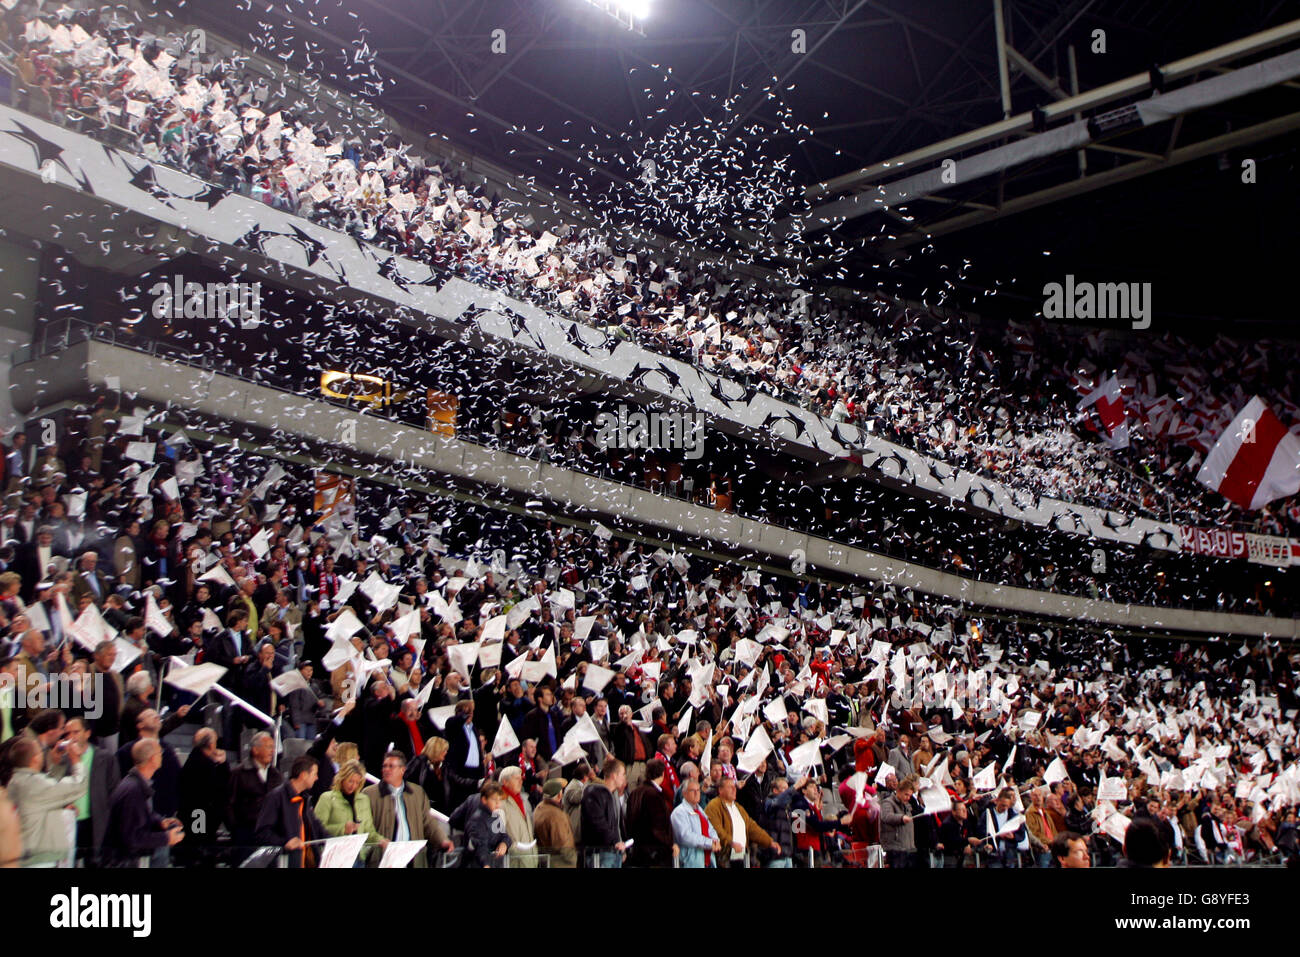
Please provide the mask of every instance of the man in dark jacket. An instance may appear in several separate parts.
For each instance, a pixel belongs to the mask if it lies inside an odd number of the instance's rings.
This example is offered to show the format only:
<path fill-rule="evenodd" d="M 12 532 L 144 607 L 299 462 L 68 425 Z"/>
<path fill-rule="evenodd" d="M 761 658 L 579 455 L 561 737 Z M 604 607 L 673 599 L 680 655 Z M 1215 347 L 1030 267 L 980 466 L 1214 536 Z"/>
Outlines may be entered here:
<path fill-rule="evenodd" d="M 649 735 L 635 725 L 631 707 L 623 704 L 618 711 L 619 723 L 611 729 L 612 748 L 614 756 L 625 764 L 628 786 L 637 787 L 644 781 L 645 764 L 654 754 L 654 747 Z"/>
<path fill-rule="evenodd" d="M 539 753 L 549 762 L 562 740 L 559 717 L 553 711 L 555 700 L 554 690 L 548 685 L 542 685 L 536 692 L 536 707 L 527 713 L 524 720 L 521 740 L 531 738 L 536 740 Z"/>
<path fill-rule="evenodd" d="M 455 714 L 445 724 L 445 734 L 449 747 L 446 763 L 451 774 L 451 805 L 458 807 L 468 798 L 477 794 L 478 782 L 483 779 L 483 754 L 473 722 L 474 705 L 472 701 L 457 702 Z"/>
<path fill-rule="evenodd" d="M 101 715 L 93 722 L 92 734 L 95 744 L 115 753 L 118 746 L 121 717 L 125 701 L 124 681 L 120 673 L 112 668 L 117 654 L 115 642 L 101 641 L 94 649 L 91 675 L 101 675 L 99 685 L 102 689 Z"/>
<path fill-rule="evenodd" d="M 657 757 L 646 764 L 646 782 L 628 795 L 628 836 L 634 843 L 628 859 L 628 865 L 642 867 L 670 867 L 672 863 L 672 850 L 673 840 L 671 822 L 672 796 L 664 791 L 665 763 Z"/>
<path fill-rule="evenodd" d="M 232 772 L 226 818 L 236 850 L 236 857 L 241 859 L 249 854 L 254 847 L 256 826 L 262 806 L 268 794 L 282 783 L 282 774 L 273 764 L 275 747 L 273 738 L 268 732 L 260 732 L 253 738 L 249 757 Z"/>
<path fill-rule="evenodd" d="M 360 750 L 361 759 L 368 769 L 380 767 L 392 742 L 393 720 L 397 713 L 397 707 L 394 689 L 388 681 L 381 678 L 370 684 L 370 697 L 363 705 L 364 720 Z"/>
<path fill-rule="evenodd" d="M 218 827 L 225 815 L 230 787 L 230 770 L 225 751 L 219 748 L 216 732 L 209 728 L 202 728 L 194 734 L 193 748 L 181 772 L 179 788 L 180 818 L 186 830 L 187 839 L 181 855 L 187 863 L 206 864 L 216 842 Z"/>
<path fill-rule="evenodd" d="M 165 721 L 161 719 L 157 711 L 151 708 L 139 713 L 136 724 L 139 740 L 151 739 L 159 742 L 162 754 L 160 770 L 151 779 L 154 806 L 157 811 L 168 818 L 179 812 L 179 784 L 181 769 L 180 761 L 173 748 L 161 739 L 164 735 L 179 726 L 181 719 L 175 712 Z M 124 777 L 129 772 L 132 761 L 131 745 L 124 745 L 117 754 L 120 771 Z"/>
<path fill-rule="evenodd" d="M 236 694 L 242 694 L 243 675 L 247 665 L 252 659 L 251 637 L 248 633 L 249 616 L 246 610 L 239 608 L 228 611 L 226 622 L 228 627 L 205 644 L 205 660 L 226 667 L 227 671 L 219 683 Z"/>
<path fill-rule="evenodd" d="M 287 856 L 287 867 L 294 868 L 311 867 L 318 858 L 319 846 L 311 843 L 325 838 L 327 833 L 315 814 L 309 802 L 309 793 L 318 776 L 318 764 L 313 758 L 303 755 L 295 759 L 291 767 L 290 779 L 268 793 L 262 805 L 256 824 L 255 837 L 259 845 L 282 847 Z"/>
<path fill-rule="evenodd" d="M 83 748 L 82 763 L 89 763 L 88 786 L 86 794 L 76 803 L 77 820 L 77 856 L 92 866 L 98 861 L 107 827 L 113 793 L 122 779 L 117 763 L 112 755 L 104 749 L 90 744 L 91 730 L 85 718 L 75 716 L 67 719 L 65 730 L 68 741 L 80 744 Z M 56 778 L 69 768 L 66 763 L 58 765 L 50 774 Z"/>
<path fill-rule="evenodd" d="M 104 861 L 107 866 L 138 867 L 142 858 L 150 857 L 157 849 L 175 845 L 183 839 L 184 833 L 179 820 L 172 818 L 164 819 L 153 810 L 151 778 L 162 765 L 161 745 L 154 739 L 141 739 L 132 746 L 133 768 L 113 792 L 103 850 Z"/>
<path fill-rule="evenodd" d="M 795 843 L 790 809 L 792 801 L 799 792 L 799 786 L 791 786 L 785 776 L 775 776 L 767 795 L 762 802 L 760 817 L 754 818 L 773 840 L 775 859 L 785 861 L 784 866 L 788 866 L 793 857 Z M 752 780 L 747 787 L 758 785 L 758 780 Z M 752 777 L 757 778 L 760 771 Z M 802 779 L 797 785 L 803 785 Z"/>
<path fill-rule="evenodd" d="M 246 666 L 252 659 L 252 636 L 248 634 L 249 622 L 248 612 L 242 608 L 235 608 L 226 615 L 227 628 L 204 643 L 205 662 L 215 663 L 228 669 L 218 683 L 236 695 L 243 696 L 243 680 Z M 223 705 L 222 720 L 222 739 L 226 746 L 238 750 L 240 734 L 243 723 L 240 711 L 230 701 Z"/>
<path fill-rule="evenodd" d="M 258 648 L 254 659 L 245 666 L 243 678 L 243 691 L 241 695 L 247 702 L 264 713 L 276 717 L 275 713 L 279 708 L 279 703 L 273 704 L 275 696 L 271 683 L 275 675 L 275 646 L 266 641 Z"/>
<path fill-rule="evenodd" d="M 601 780 L 587 786 L 583 793 L 581 816 L 581 833 L 588 860 L 597 862 L 600 867 L 621 867 L 625 848 L 621 816 L 617 796 L 627 785 L 626 769 L 622 761 L 612 757 L 603 766 Z"/>

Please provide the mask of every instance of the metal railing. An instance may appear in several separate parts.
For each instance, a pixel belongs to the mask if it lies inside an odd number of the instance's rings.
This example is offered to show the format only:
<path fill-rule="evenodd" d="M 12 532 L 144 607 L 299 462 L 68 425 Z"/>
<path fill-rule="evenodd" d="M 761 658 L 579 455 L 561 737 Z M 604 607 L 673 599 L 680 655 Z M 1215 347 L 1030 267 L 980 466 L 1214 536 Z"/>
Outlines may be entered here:
<path fill-rule="evenodd" d="M 291 856 L 278 845 L 242 845 L 223 840 L 202 845 L 201 849 L 186 845 L 193 839 L 189 835 L 160 859 L 143 854 L 134 862 L 138 868 L 163 867 L 173 869 L 216 868 L 291 868 Z M 880 844 L 861 845 L 842 842 L 826 854 L 809 848 L 778 855 L 747 847 L 740 866 L 755 869 L 890 869 L 888 854 Z M 1168 867 L 1181 870 L 1278 870 L 1287 868 L 1286 852 L 1279 849 L 1267 855 L 1251 854 L 1246 860 L 1234 855 L 1220 862 L 1207 862 L 1184 848 L 1171 853 Z M 979 870 L 999 869 L 995 855 L 983 849 L 959 857 L 924 849 L 912 852 L 912 868 Z M 582 869 L 646 869 L 629 863 L 624 853 L 612 848 L 585 847 L 576 856 Z M 534 849 L 521 856 L 508 853 L 492 863 L 493 869 L 553 869 L 561 855 L 556 849 L 544 851 Z M 433 870 L 473 867 L 460 832 L 454 832 L 455 847 L 450 851 L 425 848 L 427 867 Z M 1099 847 L 1092 850 L 1092 868 L 1118 869 L 1124 856 L 1117 845 L 1098 853 Z M 1021 869 L 1052 869 L 1052 864 L 1043 865 L 1036 851 L 1019 851 L 1012 866 Z M 372 850 L 359 855 L 353 869 L 373 869 L 380 856 Z M 732 866 L 730 854 L 724 851 L 714 855 L 710 867 L 724 869 Z M 673 857 L 670 865 L 658 869 L 681 869 L 681 857 Z M 76 867 L 94 866 L 79 857 Z"/>

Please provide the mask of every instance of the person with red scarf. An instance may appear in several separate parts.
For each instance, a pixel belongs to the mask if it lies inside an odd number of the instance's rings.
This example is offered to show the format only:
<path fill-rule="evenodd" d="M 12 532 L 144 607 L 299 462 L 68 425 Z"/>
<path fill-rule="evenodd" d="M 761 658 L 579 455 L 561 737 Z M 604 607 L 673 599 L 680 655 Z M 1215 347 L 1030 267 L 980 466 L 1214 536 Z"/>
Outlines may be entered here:
<path fill-rule="evenodd" d="M 523 791 L 533 802 L 535 806 L 543 800 L 543 788 L 549 769 L 549 763 L 538 754 L 537 741 L 529 737 L 522 742 L 517 764 L 523 775 Z"/>
<path fill-rule="evenodd" d="M 855 848 L 880 844 L 879 823 L 879 807 L 875 788 L 868 783 L 864 783 L 860 798 L 851 779 L 846 779 L 839 785 L 839 795 L 844 806 L 849 809 L 848 833 Z"/>
<path fill-rule="evenodd" d="M 677 747 L 676 737 L 673 733 L 669 732 L 660 735 L 657 741 L 658 749 L 653 757 L 664 762 L 665 766 L 665 778 L 664 785 L 670 794 L 675 794 L 681 782 L 678 773 L 673 764 L 673 757 L 676 753 Z"/>
<path fill-rule="evenodd" d="M 423 753 L 425 742 L 437 733 L 428 719 L 420 714 L 420 708 L 415 699 L 409 698 L 402 701 L 399 712 L 391 718 L 393 728 L 391 736 L 396 748 L 404 753 L 419 754 Z"/>
<path fill-rule="evenodd" d="M 829 649 L 823 649 L 809 665 L 815 680 L 813 691 L 818 692 L 829 687 L 830 681 L 831 659 Z"/>
<path fill-rule="evenodd" d="M 317 598 L 323 602 L 327 601 L 332 604 L 339 590 L 339 579 L 334 570 L 334 562 L 332 557 L 326 557 L 317 578 Z"/>
<path fill-rule="evenodd" d="M 509 867 L 537 867 L 538 861 L 535 846 L 535 837 L 531 804 L 523 793 L 523 775 L 520 768 L 512 766 L 501 769 L 499 781 L 503 789 L 505 800 L 501 803 L 506 831 L 511 840 L 509 851 L 510 859 Z"/>
<path fill-rule="evenodd" d="M 834 853 L 835 845 L 830 835 L 851 825 L 852 814 L 847 814 L 838 820 L 834 818 L 826 819 L 823 815 L 823 801 L 820 786 L 814 778 L 805 777 L 791 802 L 792 831 L 795 844 L 795 860 L 800 866 L 809 864 L 811 851 L 811 866 L 821 866 L 826 857 Z"/>
<path fill-rule="evenodd" d="M 690 779 L 683 785 L 681 801 L 670 815 L 674 843 L 678 847 L 680 867 L 687 869 L 697 869 L 717 866 L 717 856 L 722 849 L 718 833 L 700 806 L 701 789 L 698 780 Z"/>

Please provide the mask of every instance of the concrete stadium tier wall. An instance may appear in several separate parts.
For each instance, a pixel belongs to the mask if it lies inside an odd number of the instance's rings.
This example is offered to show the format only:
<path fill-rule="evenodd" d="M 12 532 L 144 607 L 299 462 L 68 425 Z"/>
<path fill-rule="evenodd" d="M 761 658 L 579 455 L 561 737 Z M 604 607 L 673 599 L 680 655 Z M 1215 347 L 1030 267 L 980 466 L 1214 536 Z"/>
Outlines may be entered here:
<path fill-rule="evenodd" d="M 323 401 L 294 395 L 99 341 L 83 341 L 59 352 L 17 364 L 13 370 L 18 405 L 25 414 L 64 401 L 87 397 L 91 390 L 121 383 L 134 401 L 187 410 L 266 431 L 279 430 L 311 442 L 340 447 L 346 422 L 355 426 L 355 440 L 345 447 L 353 454 L 437 473 L 487 489 L 505 490 L 652 529 L 695 536 L 726 550 L 742 549 L 764 555 L 787 568 L 796 549 L 802 549 L 810 568 L 909 587 L 918 592 L 986 608 L 1090 621 L 1136 629 L 1297 638 L 1296 620 L 1127 605 L 980 582 L 632 487 L 350 411 Z M 392 466 L 375 466 L 376 474 Z"/>

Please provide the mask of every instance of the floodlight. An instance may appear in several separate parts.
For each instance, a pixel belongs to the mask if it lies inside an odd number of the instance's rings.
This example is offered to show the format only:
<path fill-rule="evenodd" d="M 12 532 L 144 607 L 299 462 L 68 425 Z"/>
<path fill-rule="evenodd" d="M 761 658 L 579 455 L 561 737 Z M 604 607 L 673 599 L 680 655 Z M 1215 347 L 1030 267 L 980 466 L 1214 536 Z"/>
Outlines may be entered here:
<path fill-rule="evenodd" d="M 644 35 L 641 23 L 650 16 L 652 0 L 585 0 L 589 5 L 603 11 L 629 30 L 635 31 Z"/>

